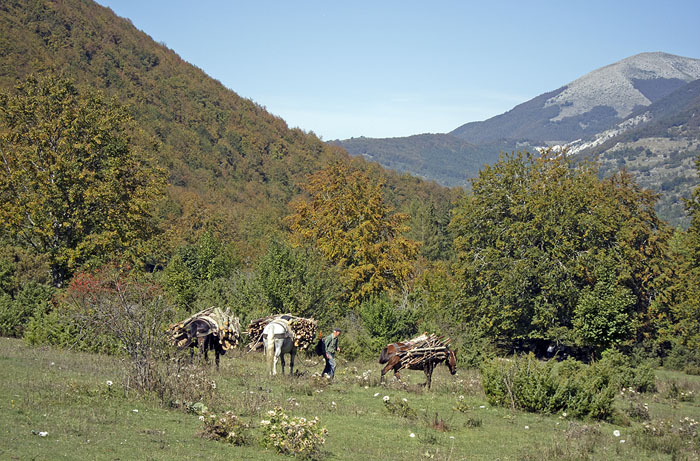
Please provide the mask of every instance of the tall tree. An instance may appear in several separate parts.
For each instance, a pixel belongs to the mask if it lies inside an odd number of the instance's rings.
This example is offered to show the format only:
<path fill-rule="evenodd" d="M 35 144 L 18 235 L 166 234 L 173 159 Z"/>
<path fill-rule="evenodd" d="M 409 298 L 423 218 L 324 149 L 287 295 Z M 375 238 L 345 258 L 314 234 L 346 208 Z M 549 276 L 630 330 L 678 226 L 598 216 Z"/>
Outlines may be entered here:
<path fill-rule="evenodd" d="M 163 192 L 164 178 L 160 170 L 149 164 L 149 159 L 129 145 L 128 131 L 132 121 L 126 110 L 114 101 L 105 101 L 98 93 L 80 94 L 70 80 L 51 75 L 43 78 L 30 77 L 17 87 L 17 94 L 0 93 L 0 229 L 13 238 L 46 256 L 50 264 L 54 284 L 59 287 L 75 269 L 90 260 L 105 254 L 126 253 L 135 257 L 140 245 L 151 233 L 150 216 L 151 205 Z"/>
<path fill-rule="evenodd" d="M 659 300 L 655 305 L 655 314 L 663 325 L 664 338 L 675 345 L 685 347 L 691 350 L 700 350 L 700 187 L 696 187 L 690 200 L 686 202 L 686 208 L 692 220 L 688 230 L 684 232 L 678 231 L 673 243 L 673 271 L 669 271 L 669 283 Z M 696 167 L 700 174 L 700 156 L 696 161 Z"/>
<path fill-rule="evenodd" d="M 346 294 L 350 302 L 355 305 L 372 295 L 384 291 L 403 287 L 408 280 L 413 270 L 412 262 L 418 251 L 418 243 L 402 236 L 408 229 L 406 225 L 407 215 L 394 212 L 385 202 L 382 195 L 383 184 L 370 178 L 365 172 L 351 169 L 341 162 L 336 162 L 314 174 L 303 188 L 309 195 L 309 199 L 296 201 L 292 205 L 295 213 L 286 218 L 292 231 L 292 240 L 297 245 L 310 244 L 318 248 L 325 259 L 340 270 Z"/>
<path fill-rule="evenodd" d="M 473 193 L 457 206 L 451 225 L 456 235 L 455 243 L 458 259 L 455 268 L 462 285 L 462 316 L 493 337 L 500 338 L 507 343 L 514 340 L 565 340 L 598 347 L 630 341 L 644 324 L 653 289 L 651 285 L 659 273 L 653 261 L 662 257 L 668 233 L 654 211 L 654 196 L 638 187 L 626 174 L 620 174 L 605 180 L 599 180 L 593 164 L 574 165 L 564 156 L 548 150 L 539 156 L 526 153 L 507 155 L 492 167 L 485 167 L 473 183 Z M 608 306 L 603 298 L 606 293 L 615 293 L 618 301 Z M 616 320 L 614 325 L 629 324 L 636 328 L 611 330 L 610 318 Z M 609 270 L 603 280 L 600 267 Z"/>

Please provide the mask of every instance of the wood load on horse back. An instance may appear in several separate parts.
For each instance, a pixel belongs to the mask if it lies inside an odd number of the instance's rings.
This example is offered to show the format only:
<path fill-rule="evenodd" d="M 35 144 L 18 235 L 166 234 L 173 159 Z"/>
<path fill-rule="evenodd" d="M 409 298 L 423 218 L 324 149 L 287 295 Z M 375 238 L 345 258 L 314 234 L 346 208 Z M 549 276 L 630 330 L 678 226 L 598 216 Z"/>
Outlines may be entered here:
<path fill-rule="evenodd" d="M 423 370 L 426 375 L 426 387 L 431 388 L 432 374 L 435 367 L 441 363 L 445 363 L 452 375 L 456 374 L 456 350 L 450 350 L 449 345 L 450 340 L 434 335 L 423 334 L 408 341 L 395 343 L 387 345 L 380 353 L 379 364 L 386 364 L 381 373 L 381 382 L 388 371 L 393 369 L 395 377 L 400 380 L 399 371 L 403 369 Z"/>
<path fill-rule="evenodd" d="M 206 362 L 209 350 L 215 350 L 215 362 L 218 370 L 220 356 L 225 354 L 230 349 L 237 346 L 240 341 L 240 323 L 238 317 L 232 316 L 229 310 L 224 311 L 216 306 L 199 312 L 180 322 L 171 325 L 168 331 L 172 344 L 180 348 L 190 347 L 192 356 L 194 347 L 198 347 Z"/>
<path fill-rule="evenodd" d="M 317 322 L 312 318 L 308 318 L 298 317 L 291 314 L 276 314 L 265 317 L 256 319 L 251 321 L 247 329 L 247 333 L 251 339 L 249 346 L 249 351 L 260 350 L 264 345 L 262 339 L 262 334 L 265 327 L 271 322 L 275 320 L 280 319 L 287 321 L 293 333 L 293 340 L 295 347 L 305 350 L 314 342 L 317 326 Z"/>
<path fill-rule="evenodd" d="M 285 365 L 284 354 L 290 354 L 290 374 L 293 374 L 294 361 L 297 349 L 308 349 L 314 340 L 317 324 L 313 318 L 309 319 L 286 314 L 278 314 L 250 321 L 247 331 L 252 340 L 249 346 L 249 352 L 263 347 L 268 364 L 269 371 L 272 376 L 277 374 L 276 366 L 279 359 L 281 362 L 283 375 Z"/>

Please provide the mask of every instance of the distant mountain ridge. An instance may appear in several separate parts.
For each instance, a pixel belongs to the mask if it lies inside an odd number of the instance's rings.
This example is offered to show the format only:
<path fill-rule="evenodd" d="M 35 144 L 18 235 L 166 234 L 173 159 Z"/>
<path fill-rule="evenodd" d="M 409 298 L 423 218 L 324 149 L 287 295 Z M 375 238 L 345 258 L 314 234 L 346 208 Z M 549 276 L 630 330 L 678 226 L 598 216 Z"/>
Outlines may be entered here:
<path fill-rule="evenodd" d="M 633 112 L 662 98 L 691 81 L 700 79 L 700 59 L 687 58 L 664 53 L 657 52 L 639 54 L 593 71 L 574 81 L 552 92 L 546 93 L 520 105 L 505 113 L 482 122 L 467 123 L 453 130 L 450 134 L 476 144 L 507 140 L 513 142 L 526 142 L 536 145 L 562 143 L 592 136 L 627 117 Z"/>
<path fill-rule="evenodd" d="M 368 160 L 377 162 L 383 166 L 401 173 L 408 173 L 429 180 L 433 180 L 445 186 L 466 186 L 469 179 L 476 176 L 480 167 L 492 160 L 491 147 L 477 146 L 459 138 L 445 134 L 421 134 L 413 136 L 381 139 L 360 137 L 341 141 L 330 141 L 330 143 L 342 146 L 353 155 L 362 156 Z"/>
<path fill-rule="evenodd" d="M 464 185 L 464 178 L 474 178 L 482 165 L 496 162 L 501 151 L 530 150 L 546 146 L 565 145 L 571 147 L 571 153 L 583 158 L 597 157 L 602 161 L 604 173 L 623 167 L 636 176 L 640 184 L 662 194 L 658 208 L 660 215 L 673 224 L 687 225 L 682 198 L 687 198 L 698 181 L 693 161 L 700 151 L 696 129 L 700 119 L 700 104 L 696 101 L 700 75 L 700 59 L 689 58 L 658 52 L 638 54 L 593 71 L 568 84 L 518 105 L 509 111 L 484 121 L 467 123 L 448 133 L 413 137 L 385 139 L 358 138 L 332 142 L 347 149 L 351 155 L 369 155 L 385 167 L 399 169 L 449 186 Z M 469 148 L 453 149 L 461 145 L 459 139 Z"/>

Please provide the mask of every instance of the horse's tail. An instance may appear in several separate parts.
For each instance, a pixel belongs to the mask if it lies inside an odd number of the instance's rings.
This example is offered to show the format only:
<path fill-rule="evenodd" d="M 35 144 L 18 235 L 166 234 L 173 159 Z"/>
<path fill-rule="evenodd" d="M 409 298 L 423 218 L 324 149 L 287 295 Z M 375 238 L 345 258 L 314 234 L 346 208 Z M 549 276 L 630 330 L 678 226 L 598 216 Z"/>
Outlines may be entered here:
<path fill-rule="evenodd" d="M 388 352 L 388 347 L 384 347 L 386 348 L 383 348 L 380 354 L 379 361 L 380 364 L 384 364 L 387 363 L 390 357 L 390 355 Z"/>

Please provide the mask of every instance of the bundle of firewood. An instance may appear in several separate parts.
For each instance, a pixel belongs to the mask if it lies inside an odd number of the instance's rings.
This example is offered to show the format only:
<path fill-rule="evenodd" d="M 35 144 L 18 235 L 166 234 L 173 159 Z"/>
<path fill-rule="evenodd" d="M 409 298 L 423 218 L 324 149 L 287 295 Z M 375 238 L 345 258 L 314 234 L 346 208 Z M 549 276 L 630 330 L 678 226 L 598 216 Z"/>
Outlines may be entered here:
<path fill-rule="evenodd" d="M 197 320 L 204 320 L 209 326 L 209 334 L 215 335 L 218 339 L 222 349 L 226 351 L 238 345 L 240 341 L 240 323 L 238 317 L 232 316 L 228 309 L 224 312 L 219 308 L 213 307 L 199 312 L 182 321 L 171 325 L 168 331 L 172 343 L 179 347 L 184 347 L 190 338 L 188 337 L 191 323 Z"/>
<path fill-rule="evenodd" d="M 249 347 L 250 351 L 262 348 L 262 334 L 263 330 L 268 324 L 274 320 L 282 320 L 287 322 L 294 335 L 294 342 L 295 346 L 302 349 L 307 349 L 313 342 L 314 344 L 317 322 L 312 318 L 310 319 L 294 316 L 290 314 L 277 314 L 253 320 L 248 325 L 247 332 L 250 336 L 251 340 Z"/>
<path fill-rule="evenodd" d="M 312 318 L 310 319 L 298 317 L 294 317 L 289 323 L 294 333 L 294 343 L 296 347 L 305 350 L 312 344 L 315 342 L 315 337 L 317 326 L 317 322 Z"/>
<path fill-rule="evenodd" d="M 437 362 L 446 359 L 448 352 L 448 347 L 450 340 L 433 334 L 429 335 L 422 335 L 405 343 L 405 347 L 400 348 L 398 354 L 401 358 L 401 368 L 408 368 L 423 362 L 432 361 Z"/>

